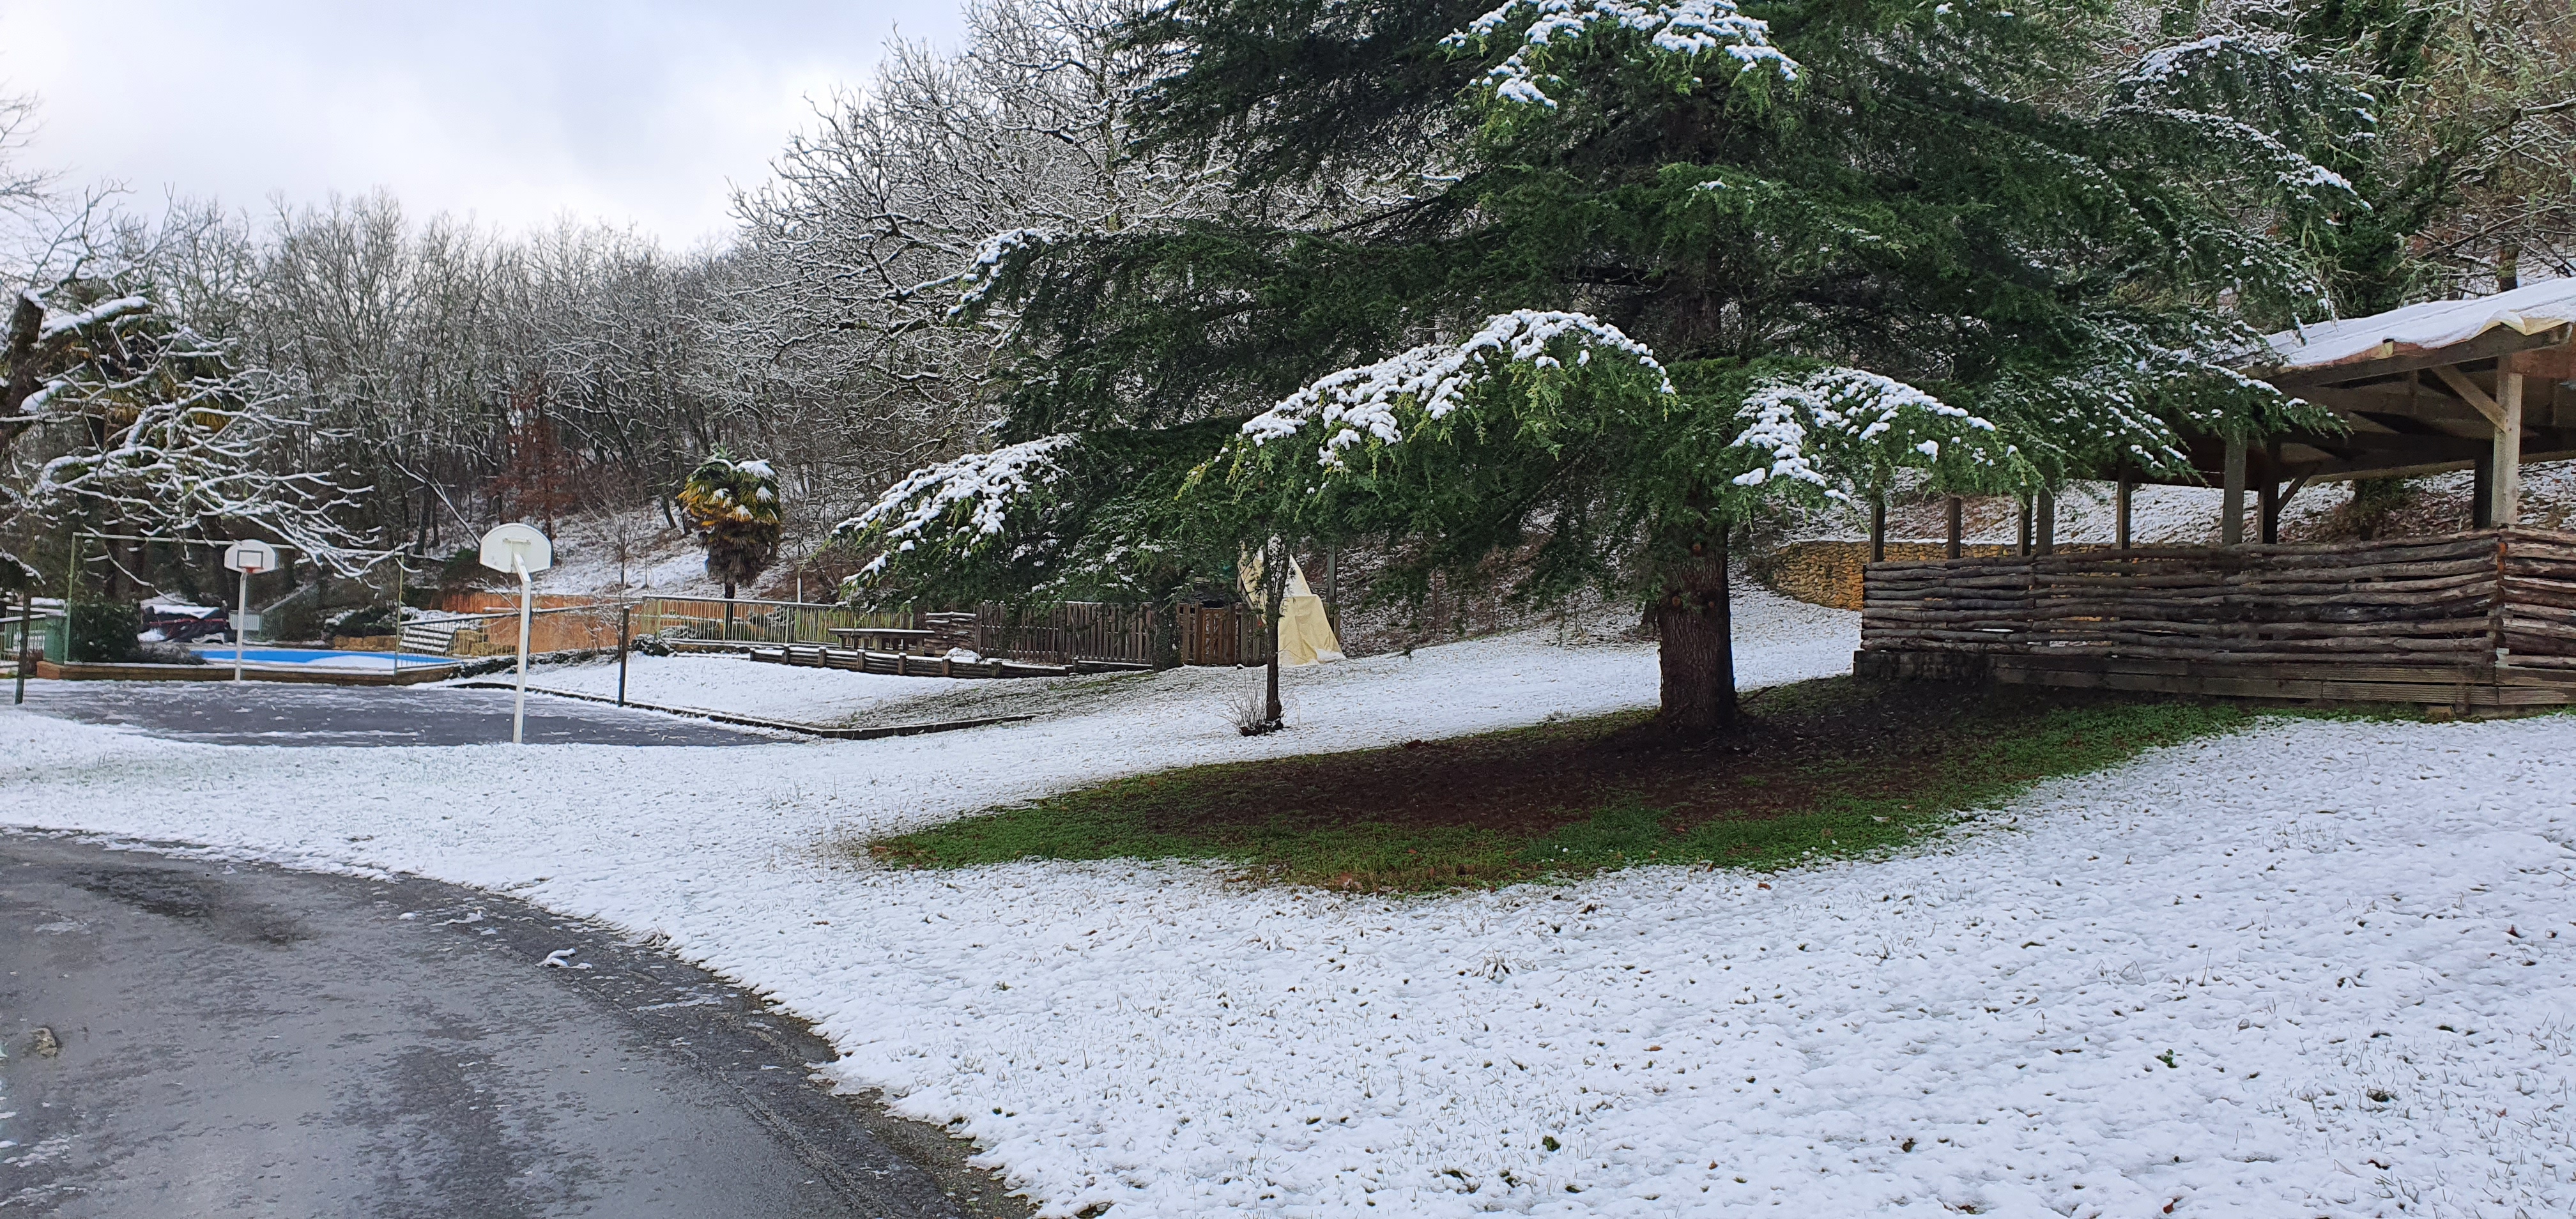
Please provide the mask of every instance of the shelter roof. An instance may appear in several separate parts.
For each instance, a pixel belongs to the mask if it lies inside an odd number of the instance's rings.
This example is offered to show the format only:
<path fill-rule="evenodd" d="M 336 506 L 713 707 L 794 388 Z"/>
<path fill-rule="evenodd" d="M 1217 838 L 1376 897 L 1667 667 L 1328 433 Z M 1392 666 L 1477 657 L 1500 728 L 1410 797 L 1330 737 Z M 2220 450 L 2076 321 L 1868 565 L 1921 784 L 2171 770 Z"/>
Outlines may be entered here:
<path fill-rule="evenodd" d="M 2257 361 L 2282 374 L 2395 358 L 2423 356 L 2472 341 L 2501 326 L 2521 336 L 2531 336 L 2576 322 L 2576 279 L 2554 279 L 2483 297 L 2461 300 L 2429 302 L 2362 317 L 2306 326 L 2268 336 L 2269 358 Z"/>

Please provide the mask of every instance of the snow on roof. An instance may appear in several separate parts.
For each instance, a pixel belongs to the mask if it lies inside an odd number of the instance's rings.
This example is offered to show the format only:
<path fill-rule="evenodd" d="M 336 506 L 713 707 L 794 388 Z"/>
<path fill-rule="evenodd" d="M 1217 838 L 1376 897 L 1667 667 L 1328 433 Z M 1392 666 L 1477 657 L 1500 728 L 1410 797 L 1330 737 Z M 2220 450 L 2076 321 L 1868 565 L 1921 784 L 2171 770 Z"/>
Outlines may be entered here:
<path fill-rule="evenodd" d="M 2497 326 L 2508 326 L 2526 336 L 2576 321 L 2576 278 L 2548 280 L 2497 294 L 2463 300 L 2427 302 L 2365 317 L 2312 325 L 2267 336 L 2266 342 L 2281 371 L 2320 368 L 2390 355 L 2420 354 L 2467 341 Z M 2382 344 L 2393 344 L 2393 349 L 2381 353 Z"/>

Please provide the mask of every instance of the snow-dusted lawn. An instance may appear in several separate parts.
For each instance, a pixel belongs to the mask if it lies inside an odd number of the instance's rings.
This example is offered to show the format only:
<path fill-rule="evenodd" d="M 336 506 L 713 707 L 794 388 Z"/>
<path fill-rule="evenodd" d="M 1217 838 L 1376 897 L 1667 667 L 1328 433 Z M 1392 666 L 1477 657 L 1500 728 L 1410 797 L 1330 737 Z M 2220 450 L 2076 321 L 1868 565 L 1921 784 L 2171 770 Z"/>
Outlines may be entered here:
<path fill-rule="evenodd" d="M 1651 701 L 1651 653 L 1494 639 L 1298 674 L 1301 729 L 1274 739 L 1235 738 L 1192 675 L 1135 682 L 1113 697 L 1030 696 L 1056 713 L 1037 723 L 911 739 L 710 749 L 248 749 L 166 743 L 15 713 L 0 715 L 0 781 L 10 822 L 195 842 L 311 866 L 399 869 L 488 887 L 655 935 L 814 1019 L 843 1051 L 836 1075 L 900 1095 L 904 1112 L 964 1129 L 1052 1215 L 1115 1201 L 1115 1214 L 1670 1214 L 1777 1205 L 1815 1216 L 1876 1214 L 2179 1215 L 2565 1214 L 2576 1207 L 2576 879 L 2576 724 L 2565 717 L 2468 726 L 2287 721 L 2046 787 L 1930 851 L 1769 876 L 1645 868 L 1582 883 L 1400 901 L 1236 886 L 1201 866 L 1023 864 L 954 873 L 886 872 L 842 849 L 849 840 L 1091 777 L 1175 763 L 1381 742 Z M 1784 606 L 1747 617 L 1747 684 L 1841 669 L 1851 618 Z"/>
<path fill-rule="evenodd" d="M 1007 750 L 1024 750 L 1028 741 L 1051 737 L 1124 749 L 1130 741 L 1151 742 L 1157 753 L 1092 758 L 1113 773 L 1192 762 L 1357 747 L 1534 722 L 1552 714 L 1584 715 L 1654 703 L 1657 681 L 1653 649 L 1635 645 L 1552 647 L 1550 629 L 1525 634 L 1283 671 L 1282 690 L 1296 731 L 1267 742 L 1244 742 L 1231 729 L 1229 696 L 1258 686 L 1262 670 L 1194 668 L 1155 674 L 1099 674 L 1063 679 L 958 680 L 864 674 L 761 663 L 730 655 L 629 656 L 627 694 L 634 702 L 816 723 L 907 723 L 1032 714 L 1069 722 L 1013 731 Z M 1737 591 L 1738 677 L 1747 688 L 1847 671 L 1857 642 L 1857 616 L 1785 599 L 1750 585 Z M 617 689 L 617 662 L 610 658 L 531 670 L 530 687 L 606 695 Z"/>

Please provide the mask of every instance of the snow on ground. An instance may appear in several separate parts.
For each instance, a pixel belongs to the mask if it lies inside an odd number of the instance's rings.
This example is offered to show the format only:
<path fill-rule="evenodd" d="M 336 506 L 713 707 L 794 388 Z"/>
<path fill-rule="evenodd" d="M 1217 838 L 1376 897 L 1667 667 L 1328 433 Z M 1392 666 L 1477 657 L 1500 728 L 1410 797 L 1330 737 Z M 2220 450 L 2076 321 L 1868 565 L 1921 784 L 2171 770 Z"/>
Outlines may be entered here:
<path fill-rule="evenodd" d="M 947 873 L 882 870 L 847 848 L 865 836 L 1118 771 L 1450 732 L 1652 700 L 1651 654 L 1500 638 L 1312 670 L 1296 732 L 1245 741 L 1181 685 L 1141 679 L 1118 699 L 1065 699 L 1040 723 L 924 737 L 680 751 L 585 747 L 264 751 L 166 742 L 14 712 L 0 715 L 0 774 L 8 823 L 199 843 L 307 867 L 402 870 L 492 888 L 650 935 L 809 1016 L 845 1055 L 829 1073 L 966 1134 L 1051 1216 L 1113 1202 L 1115 1215 L 1672 1214 L 1786 1206 L 1811 1214 L 2186 1215 L 2544 1215 L 2576 1208 L 2576 853 L 2576 767 L 2566 718 L 2445 725 L 2286 720 L 2042 789 L 1913 854 L 1762 876 L 1653 867 L 1571 884 L 1403 900 L 1244 886 L 1205 866 L 1029 863 Z M 1745 623 L 1748 683 L 1839 670 L 1851 645 L 1851 616 L 1797 607 Z"/>
<path fill-rule="evenodd" d="M 1256 747 L 1231 739 L 1231 701 L 1264 680 L 1261 669 L 1190 668 L 1151 674 L 1097 674 L 1061 679 L 957 680 L 865 674 L 768 664 L 731 655 L 630 656 L 627 690 L 630 701 L 820 724 L 920 723 L 1030 714 L 1056 719 L 1071 714 L 1105 714 L 1148 741 L 1174 732 L 1189 740 L 1212 733 L 1229 751 Z M 1655 655 L 1650 645 L 1552 646 L 1553 628 L 1417 650 L 1411 659 L 1393 653 L 1282 671 L 1283 701 L 1297 730 L 1261 749 L 1266 753 L 1361 747 L 1414 736 L 1436 736 L 1535 721 L 1551 714 L 1596 714 L 1655 701 Z M 1857 643 L 1856 615 L 1789 600 L 1739 579 L 1735 610 L 1740 684 L 1756 687 L 1847 670 Z M 609 658 L 532 670 L 530 687 L 590 694 L 614 694 L 618 664 Z M 1595 639 L 1590 624 L 1570 624 L 1567 633 Z"/>
<path fill-rule="evenodd" d="M 815 724 L 839 724 L 854 721 L 870 711 L 948 692 L 955 683 L 941 678 L 901 677 L 759 663 L 738 655 L 704 654 L 653 656 L 638 653 L 629 657 L 625 692 L 630 701 L 666 707 L 714 711 Z M 612 696 L 618 691 L 618 662 L 612 658 L 531 669 L 530 688 Z"/>
<path fill-rule="evenodd" d="M 721 597 L 722 585 L 705 574 L 703 548 L 684 530 L 667 525 L 658 511 L 647 509 L 566 517 L 556 522 L 552 536 L 556 565 L 538 579 L 540 590 L 550 593 L 643 594 Z"/>

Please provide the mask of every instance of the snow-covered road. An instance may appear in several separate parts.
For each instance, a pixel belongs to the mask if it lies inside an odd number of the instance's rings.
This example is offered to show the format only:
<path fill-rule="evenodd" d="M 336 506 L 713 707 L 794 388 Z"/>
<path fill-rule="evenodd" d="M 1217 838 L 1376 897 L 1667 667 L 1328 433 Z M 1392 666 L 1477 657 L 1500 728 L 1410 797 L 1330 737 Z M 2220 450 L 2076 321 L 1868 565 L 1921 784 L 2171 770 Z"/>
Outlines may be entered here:
<path fill-rule="evenodd" d="M 863 837 L 1113 772 L 1399 740 L 1651 702 L 1652 653 L 1504 638 L 1292 674 L 1302 727 L 1279 738 L 1236 738 L 1204 673 L 1138 680 L 1031 724 L 919 738 L 706 749 L 252 749 L 172 743 L 22 714 L 0 714 L 0 822 L 193 842 L 314 867 L 400 870 L 494 888 L 651 935 L 809 1016 L 841 1050 L 840 1077 L 898 1095 L 903 1112 L 966 1130 L 1052 1216 L 1115 1202 L 1114 1215 L 1671 1214 L 1783 1205 L 1816 1214 L 2203 1215 L 2560 1215 L 2576 1208 L 2576 750 L 2576 720 L 2440 725 L 2291 721 L 2151 755 L 2113 773 L 2050 784 L 1929 850 L 1766 877 L 1650 867 L 1580 883 L 1402 901 L 1238 886 L 1204 866 L 1019 864 L 950 874 L 885 871 L 846 849 Z M 1743 640 L 1747 685 L 1847 667 L 1851 617 L 1748 597 Z"/>

